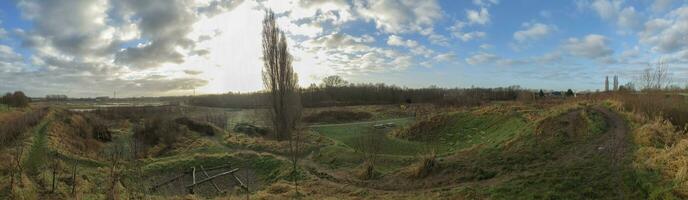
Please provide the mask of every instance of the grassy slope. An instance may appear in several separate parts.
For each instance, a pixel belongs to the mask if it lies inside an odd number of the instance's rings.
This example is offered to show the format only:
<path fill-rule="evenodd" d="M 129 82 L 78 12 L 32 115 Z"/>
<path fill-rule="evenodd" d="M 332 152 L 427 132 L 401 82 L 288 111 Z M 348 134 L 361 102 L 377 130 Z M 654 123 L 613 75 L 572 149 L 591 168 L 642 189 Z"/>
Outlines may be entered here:
<path fill-rule="evenodd" d="M 33 128 L 32 132 L 33 136 L 33 141 L 29 152 L 24 164 L 31 173 L 37 173 L 40 167 L 45 164 L 48 154 L 49 150 L 47 144 L 47 135 L 46 130 L 49 124 L 49 122 L 45 120 L 38 125 L 38 126 Z"/>
<path fill-rule="evenodd" d="M 414 155 L 420 153 L 425 147 L 427 145 L 419 142 L 413 142 L 390 137 L 385 132 L 386 129 L 381 130 L 373 128 L 372 124 L 364 123 L 361 124 L 357 123 L 352 124 L 344 124 L 337 126 L 318 127 L 314 128 L 316 132 L 318 132 L 329 138 L 333 139 L 335 141 L 335 145 L 343 146 L 347 148 L 358 149 L 361 140 L 368 134 L 375 134 L 376 137 L 380 137 L 382 149 L 381 154 L 396 155 Z M 394 123 L 398 126 L 403 126 L 411 122 L 411 119 L 406 119 L 392 120 L 388 121 Z"/>
<path fill-rule="evenodd" d="M 598 145 L 599 137 L 603 137 L 608 127 L 600 113 L 586 112 L 586 117 L 588 121 L 588 134 L 582 138 L 559 138 L 545 142 L 540 138 L 532 134 L 525 135 L 508 150 L 501 150 L 497 148 L 487 149 L 481 152 L 481 157 L 491 158 L 478 163 L 478 167 L 492 169 L 499 174 L 510 174 L 514 177 L 500 184 L 491 186 L 487 195 L 494 199 L 612 199 L 617 198 L 621 195 L 628 199 L 647 199 L 657 187 L 656 174 L 640 173 L 631 167 L 630 159 L 625 159 L 619 168 L 613 166 L 610 155 L 602 153 Z"/>

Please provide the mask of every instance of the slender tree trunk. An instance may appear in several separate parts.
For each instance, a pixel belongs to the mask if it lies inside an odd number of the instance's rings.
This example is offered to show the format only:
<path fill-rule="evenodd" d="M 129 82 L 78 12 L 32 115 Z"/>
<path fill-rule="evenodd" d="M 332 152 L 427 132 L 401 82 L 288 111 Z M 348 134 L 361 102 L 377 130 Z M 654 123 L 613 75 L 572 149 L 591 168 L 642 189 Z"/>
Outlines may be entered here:
<path fill-rule="evenodd" d="M 76 177 L 77 169 L 77 164 L 75 161 L 73 166 L 72 181 L 72 188 L 71 192 L 73 196 L 76 196 L 76 189 L 77 181 Z"/>
<path fill-rule="evenodd" d="M 51 193 L 54 193 L 56 185 L 56 176 L 57 168 L 57 164 L 56 162 L 53 166 L 52 181 L 52 186 Z"/>

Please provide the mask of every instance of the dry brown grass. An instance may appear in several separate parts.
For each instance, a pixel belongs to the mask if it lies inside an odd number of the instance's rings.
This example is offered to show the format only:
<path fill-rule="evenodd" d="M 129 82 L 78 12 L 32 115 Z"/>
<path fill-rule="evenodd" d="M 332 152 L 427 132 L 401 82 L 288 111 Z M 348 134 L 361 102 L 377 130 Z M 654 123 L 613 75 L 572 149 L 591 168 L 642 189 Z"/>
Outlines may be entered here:
<path fill-rule="evenodd" d="M 331 110 L 329 111 L 324 111 L 309 115 L 305 116 L 303 119 L 304 122 L 311 123 L 339 123 L 357 121 L 366 120 L 371 118 L 372 114 L 368 112 L 353 111 L 341 110 Z"/>
<path fill-rule="evenodd" d="M 418 163 L 417 163 L 412 166 L 411 167 L 409 177 L 412 178 L 417 179 L 421 179 L 427 177 L 438 170 L 439 168 L 439 163 L 438 163 L 436 158 L 437 158 L 435 153 L 430 153 L 430 154 L 422 156 Z"/>
<path fill-rule="evenodd" d="M 636 165 L 639 167 L 657 171 L 661 173 L 665 180 L 673 182 L 675 186 L 674 191 L 676 194 L 684 198 L 688 197 L 688 137 L 685 130 L 678 130 L 669 121 L 657 118 L 645 124 L 635 130 L 634 135 L 634 140 L 639 147 L 636 153 Z"/>
<path fill-rule="evenodd" d="M 623 94 L 619 94 L 615 97 L 618 101 L 623 102 L 624 110 L 633 111 L 637 113 L 642 114 L 649 118 L 660 117 L 670 121 L 675 126 L 678 128 L 683 128 L 688 126 L 688 105 L 686 97 L 671 93 L 660 91 L 651 91 L 640 94 L 633 94 L 629 93 Z"/>

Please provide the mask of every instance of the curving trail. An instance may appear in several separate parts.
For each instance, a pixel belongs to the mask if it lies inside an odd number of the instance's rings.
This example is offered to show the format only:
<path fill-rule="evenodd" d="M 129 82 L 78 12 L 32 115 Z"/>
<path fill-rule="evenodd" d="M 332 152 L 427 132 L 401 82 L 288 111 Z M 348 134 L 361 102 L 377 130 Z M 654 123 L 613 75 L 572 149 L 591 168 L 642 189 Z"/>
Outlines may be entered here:
<path fill-rule="evenodd" d="M 609 127 L 607 134 L 610 138 L 603 143 L 603 146 L 611 158 L 611 164 L 613 168 L 617 169 L 613 175 L 617 183 L 623 183 L 623 174 L 624 160 L 626 159 L 628 150 L 629 142 L 628 137 L 630 130 L 626 122 L 619 114 L 601 106 L 597 106 L 592 109 L 603 114 Z M 625 199 L 622 184 L 617 184 L 620 186 L 615 188 L 619 199 Z"/>

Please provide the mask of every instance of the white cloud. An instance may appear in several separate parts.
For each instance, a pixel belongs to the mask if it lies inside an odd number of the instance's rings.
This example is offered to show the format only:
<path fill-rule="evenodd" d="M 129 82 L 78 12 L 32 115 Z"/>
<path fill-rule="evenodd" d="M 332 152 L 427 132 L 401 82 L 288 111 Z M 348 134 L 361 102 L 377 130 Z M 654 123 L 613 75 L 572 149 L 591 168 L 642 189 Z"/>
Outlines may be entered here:
<path fill-rule="evenodd" d="M 563 48 L 573 55 L 593 59 L 602 59 L 608 57 L 612 55 L 614 51 L 609 47 L 607 38 L 601 35 L 594 34 L 590 34 L 581 39 L 577 38 L 569 38 L 563 46 Z"/>
<path fill-rule="evenodd" d="M 420 45 L 417 41 L 408 39 L 409 40 L 406 40 L 399 36 L 395 35 L 390 35 L 387 40 L 387 44 L 391 46 L 401 46 L 409 48 L 411 52 L 415 55 L 421 55 L 426 57 L 430 57 L 435 52 L 422 45 Z"/>
<path fill-rule="evenodd" d="M 476 39 L 480 39 L 485 37 L 487 33 L 479 31 L 474 31 L 464 32 L 463 28 L 466 26 L 466 22 L 456 21 L 454 25 L 448 28 L 454 38 L 457 38 L 465 42 Z"/>
<path fill-rule="evenodd" d="M 652 5 L 651 7 L 654 12 L 660 12 L 664 11 L 670 7 L 674 2 L 674 0 L 654 0 Z"/>
<path fill-rule="evenodd" d="M 11 72 L 17 72 L 22 70 L 22 69 L 25 65 L 23 62 L 23 58 L 19 53 L 15 52 L 13 48 L 5 45 L 0 45 L 0 72 L 6 73 Z"/>
<path fill-rule="evenodd" d="M 466 63 L 470 64 L 471 65 L 477 65 L 482 64 L 495 62 L 499 60 L 499 57 L 493 54 L 482 52 L 478 52 L 465 59 Z"/>
<path fill-rule="evenodd" d="M 622 10 L 619 14 L 617 21 L 617 25 L 622 28 L 635 30 L 641 27 L 642 20 L 640 16 L 636 11 L 634 7 L 630 6 L 632 7 L 627 7 Z"/>
<path fill-rule="evenodd" d="M 592 9 L 603 19 L 608 21 L 613 22 L 620 28 L 625 29 L 635 30 L 639 29 L 643 19 L 641 15 L 636 11 L 635 7 L 631 6 L 623 7 L 623 1 L 619 0 L 595 0 L 588 5 Z M 584 7 L 587 3 L 582 3 Z"/>
<path fill-rule="evenodd" d="M 647 44 L 652 46 L 652 50 L 663 53 L 672 53 L 684 49 L 688 49 L 688 25 L 688 6 L 684 6 L 676 9 L 670 12 L 663 17 L 651 19 L 645 23 L 643 32 L 639 33 L 640 42 Z"/>
<path fill-rule="evenodd" d="M 365 20 L 374 22 L 377 28 L 383 31 L 391 33 L 419 32 L 432 27 L 435 21 L 442 17 L 442 11 L 436 0 L 416 1 L 375 0 L 354 0 L 354 6 L 356 11 Z"/>
<path fill-rule="evenodd" d="M 621 6 L 622 1 L 618 0 L 595 0 L 590 5 L 598 14 L 601 17 L 606 20 L 611 20 L 615 18 L 617 16 Z"/>
<path fill-rule="evenodd" d="M 419 44 L 416 41 L 412 40 L 405 40 L 402 38 L 398 36 L 394 35 L 390 35 L 388 38 L 387 43 L 388 45 L 395 46 L 405 46 L 411 48 L 415 47 Z"/>
<path fill-rule="evenodd" d="M 513 37 L 516 41 L 521 42 L 531 41 L 535 40 L 540 39 L 547 36 L 553 32 L 557 28 L 552 25 L 548 25 L 540 23 L 524 23 L 522 26 L 524 29 L 517 31 L 513 34 Z"/>
<path fill-rule="evenodd" d="M 454 53 L 450 52 L 446 53 L 440 54 L 434 57 L 434 60 L 436 60 L 440 62 L 448 62 L 456 60 L 456 55 Z"/>
<path fill-rule="evenodd" d="M 472 0 L 473 4 L 483 7 L 488 6 L 499 4 L 499 0 Z"/>
<path fill-rule="evenodd" d="M 490 15 L 487 9 L 481 6 L 480 10 L 467 10 L 466 13 L 466 17 L 468 21 L 469 24 L 478 24 L 482 25 L 486 24 L 490 22 Z"/>

